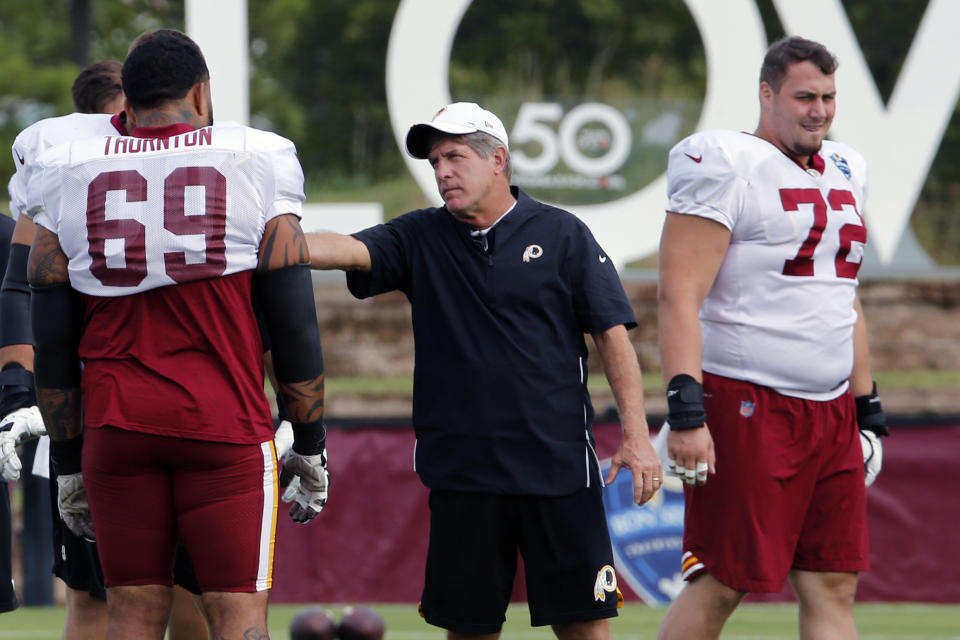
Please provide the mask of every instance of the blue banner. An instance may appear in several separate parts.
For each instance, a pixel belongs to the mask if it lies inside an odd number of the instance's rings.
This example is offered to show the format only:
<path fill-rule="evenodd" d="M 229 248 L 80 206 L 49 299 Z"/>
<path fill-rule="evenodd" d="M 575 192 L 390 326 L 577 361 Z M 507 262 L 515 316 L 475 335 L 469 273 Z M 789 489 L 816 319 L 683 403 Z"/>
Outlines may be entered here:
<path fill-rule="evenodd" d="M 629 469 L 621 469 L 615 481 L 603 490 L 603 500 L 618 574 L 648 605 L 664 605 L 673 600 L 684 586 L 681 574 L 682 534 L 684 511 L 683 484 L 677 477 L 667 476 L 661 489 L 644 506 L 637 506 L 633 499 L 633 476 Z M 611 463 L 609 459 L 602 462 L 604 476 L 608 471 Z"/>

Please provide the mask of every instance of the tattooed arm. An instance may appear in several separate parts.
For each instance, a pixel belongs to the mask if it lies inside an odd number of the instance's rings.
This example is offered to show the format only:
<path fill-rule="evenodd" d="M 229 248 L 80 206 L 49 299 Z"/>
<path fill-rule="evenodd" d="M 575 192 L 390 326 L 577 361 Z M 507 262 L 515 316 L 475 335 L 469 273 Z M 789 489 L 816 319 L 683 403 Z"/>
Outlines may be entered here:
<path fill-rule="evenodd" d="M 294 423 L 317 423 L 322 420 L 324 403 L 323 364 L 312 284 L 309 268 L 310 257 L 304 234 L 296 217 L 292 215 L 283 215 L 272 219 L 267 224 L 260 247 L 256 283 L 256 294 L 266 322 L 280 394 Z"/>
<path fill-rule="evenodd" d="M 31 304 L 31 320 L 36 346 L 35 367 L 37 402 L 49 435 L 55 442 L 73 439 L 82 432 L 80 386 L 80 367 L 78 348 L 82 331 L 83 303 L 78 293 L 70 287 L 67 265 L 68 261 L 60 246 L 57 235 L 38 225 L 29 257 L 27 277 L 32 289 Z"/>
<path fill-rule="evenodd" d="M 291 450 L 285 455 L 279 484 L 286 489 L 282 500 L 293 503 L 289 513 L 294 522 L 305 523 L 313 519 L 326 504 L 329 484 L 323 419 L 324 393 L 322 356 L 307 245 L 297 219 L 292 215 L 284 215 L 273 219 L 267 224 L 259 253 L 259 264 L 255 280 L 255 292 L 270 341 L 275 372 L 279 386 L 279 392 L 285 403 L 292 423 L 294 440 Z"/>
<path fill-rule="evenodd" d="M 58 509 L 64 522 L 76 535 L 94 540 L 94 532 L 82 475 L 82 422 L 80 384 L 80 363 L 78 352 L 84 314 L 83 302 L 77 291 L 71 288 L 67 268 L 68 261 L 55 234 L 38 226 L 28 261 L 28 280 L 31 286 L 31 321 L 36 348 L 34 363 L 38 406 L 51 439 L 50 454 L 53 467 L 57 473 Z"/>

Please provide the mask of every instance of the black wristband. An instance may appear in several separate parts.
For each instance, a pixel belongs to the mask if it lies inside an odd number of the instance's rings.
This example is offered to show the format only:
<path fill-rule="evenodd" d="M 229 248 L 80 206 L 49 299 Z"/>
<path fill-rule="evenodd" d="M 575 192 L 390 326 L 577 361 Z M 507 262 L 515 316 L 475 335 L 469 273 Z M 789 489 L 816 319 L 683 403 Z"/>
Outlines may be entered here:
<path fill-rule="evenodd" d="M 873 382 L 872 394 L 855 397 L 857 421 L 859 429 L 871 431 L 879 436 L 889 436 L 889 430 L 884 412 L 878 395 L 876 382 Z"/>
<path fill-rule="evenodd" d="M 51 439 L 50 446 L 50 455 L 54 470 L 58 476 L 68 475 L 81 472 L 81 455 L 82 451 L 83 435 L 81 434 L 76 437 L 60 441 Z"/>
<path fill-rule="evenodd" d="M 706 418 L 703 389 L 702 385 L 691 376 L 687 374 L 678 374 L 671 379 L 667 388 L 667 397 L 669 413 L 668 421 L 672 430 L 677 431 L 698 428 L 704 425 Z"/>
<path fill-rule="evenodd" d="M 300 455 L 315 455 L 323 452 L 325 445 L 325 440 L 326 432 L 322 419 L 312 422 L 305 423 L 291 422 L 294 436 L 293 450 Z"/>
<path fill-rule="evenodd" d="M 22 408 L 36 405 L 34 378 L 33 373 L 24 368 L 19 362 L 8 362 L 0 372 L 0 418 Z"/>

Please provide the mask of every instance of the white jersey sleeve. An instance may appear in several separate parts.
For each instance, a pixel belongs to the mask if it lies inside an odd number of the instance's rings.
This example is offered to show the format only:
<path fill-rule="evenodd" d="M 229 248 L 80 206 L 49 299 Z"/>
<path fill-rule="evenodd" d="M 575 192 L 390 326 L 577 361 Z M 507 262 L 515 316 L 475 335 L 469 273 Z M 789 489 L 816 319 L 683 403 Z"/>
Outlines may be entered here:
<path fill-rule="evenodd" d="M 713 220 L 732 230 L 737 220 L 746 183 L 738 173 L 726 151 L 712 136 L 694 135 L 683 140 L 670 151 L 668 162 L 667 185 L 669 198 L 668 211 L 699 216 Z"/>
<path fill-rule="evenodd" d="M 223 276 L 257 267 L 259 245 L 267 222 L 280 214 L 301 215 L 304 197 L 302 172 L 293 143 L 279 136 L 239 125 L 220 124 L 163 138 L 109 137 L 91 138 L 51 148 L 37 160 L 38 169 L 28 185 L 28 214 L 36 223 L 56 233 L 69 262 L 70 284 L 81 292 L 98 296 L 120 296 L 193 280 Z"/>
<path fill-rule="evenodd" d="M 14 219 L 25 213 L 27 206 L 27 186 L 39 155 L 52 146 L 94 136 L 114 136 L 120 133 L 113 123 L 113 116 L 106 114 L 90 114 L 74 113 L 68 115 L 41 120 L 24 129 L 16 138 L 12 146 L 12 153 L 16 170 L 8 185 L 10 200 L 10 211 Z"/>
<path fill-rule="evenodd" d="M 681 142 L 671 151 L 668 171 L 669 211 L 705 217 L 724 224 L 731 232 L 730 245 L 700 311 L 704 371 L 771 387 L 785 394 L 814 399 L 827 399 L 843 392 L 853 364 L 853 337 L 855 289 L 867 233 L 862 215 L 866 190 L 866 165 L 861 156 L 846 145 L 825 141 L 811 168 L 799 166 L 770 143 L 749 134 L 734 132 L 700 132 Z"/>

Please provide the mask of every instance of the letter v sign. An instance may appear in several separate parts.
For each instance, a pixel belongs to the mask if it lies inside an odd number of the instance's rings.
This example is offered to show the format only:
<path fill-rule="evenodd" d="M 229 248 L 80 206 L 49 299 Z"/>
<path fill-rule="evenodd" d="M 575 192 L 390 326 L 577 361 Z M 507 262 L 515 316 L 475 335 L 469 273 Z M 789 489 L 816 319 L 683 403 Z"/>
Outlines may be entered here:
<path fill-rule="evenodd" d="M 837 74 L 837 114 L 832 127 L 832 138 L 850 144 L 865 156 L 869 166 L 869 191 L 865 215 L 869 228 L 868 242 L 874 245 L 882 262 L 889 263 L 910 217 L 950 118 L 955 110 L 960 89 L 960 2 L 953 0 L 930 0 L 888 103 L 885 108 L 840 0 L 810 0 L 800 3 L 790 0 L 773 0 L 787 33 L 800 35 L 821 42 L 837 56 L 840 62 Z"/>

